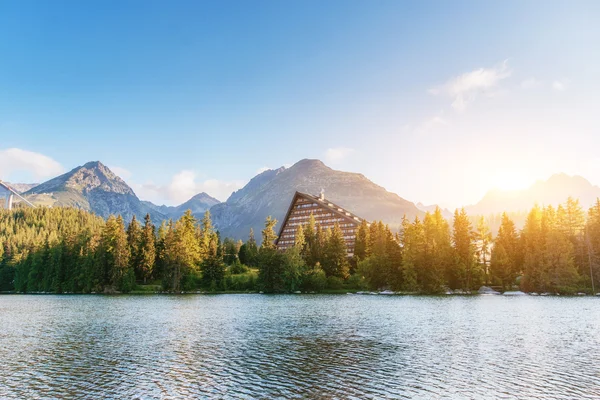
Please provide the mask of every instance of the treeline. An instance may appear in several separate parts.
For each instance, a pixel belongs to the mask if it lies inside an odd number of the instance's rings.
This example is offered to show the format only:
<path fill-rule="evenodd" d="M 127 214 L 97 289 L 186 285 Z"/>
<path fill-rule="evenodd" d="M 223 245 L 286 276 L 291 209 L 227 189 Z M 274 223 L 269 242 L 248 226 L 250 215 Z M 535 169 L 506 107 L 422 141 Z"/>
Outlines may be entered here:
<path fill-rule="evenodd" d="M 121 217 L 111 216 L 107 221 L 86 212 L 67 208 L 41 208 L 0 211 L 0 291 L 74 293 L 126 292 L 150 288 L 172 292 L 195 290 L 289 292 L 300 291 L 388 289 L 414 293 L 440 293 L 450 290 L 468 293 L 484 285 L 525 291 L 571 293 L 591 290 L 591 275 L 599 282 L 600 242 L 600 200 L 585 213 L 577 201 L 570 198 L 557 208 L 535 206 L 529 213 L 524 227 L 519 232 L 508 214 L 502 214 L 497 236 L 493 238 L 486 221 L 480 217 L 474 224 L 464 210 L 457 210 L 452 221 L 447 221 L 439 210 L 411 221 L 404 217 L 400 233 L 394 233 L 383 222 L 362 223 L 357 232 L 354 256 L 348 259 L 343 233 L 339 226 L 324 231 L 312 217 L 305 226 L 299 226 L 294 247 L 283 252 L 276 249 L 275 219 L 267 218 L 259 247 L 252 231 L 245 243 L 227 238 L 223 240 L 213 226 L 208 211 L 200 222 L 188 211 L 179 220 L 164 222 L 156 228 L 148 215 L 141 223 L 134 218 L 126 224 Z"/>
<path fill-rule="evenodd" d="M 493 240 L 485 219 L 479 218 L 474 228 L 464 210 L 456 211 L 451 226 L 443 219 L 440 210 L 425 216 L 422 222 L 418 217 L 412 223 L 405 219 L 399 239 L 402 249 L 402 283 L 399 288 L 406 291 L 439 292 L 449 289 L 469 292 L 483 285 L 496 286 L 505 290 L 518 288 L 528 292 L 574 293 L 592 291 L 592 275 L 597 283 L 600 278 L 599 264 L 600 236 L 600 200 L 585 213 L 577 200 L 571 198 L 556 208 L 549 206 L 542 208 L 536 205 L 528 214 L 525 225 L 520 232 L 516 229 L 515 224 L 505 212 L 502 216 L 497 235 Z"/>

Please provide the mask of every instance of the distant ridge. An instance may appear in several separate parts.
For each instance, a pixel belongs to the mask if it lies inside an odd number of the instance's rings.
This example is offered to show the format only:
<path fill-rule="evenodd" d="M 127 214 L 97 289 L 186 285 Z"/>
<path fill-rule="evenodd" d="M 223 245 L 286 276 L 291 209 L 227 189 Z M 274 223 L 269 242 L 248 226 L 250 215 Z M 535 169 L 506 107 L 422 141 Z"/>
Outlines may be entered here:
<path fill-rule="evenodd" d="M 441 209 L 443 217 L 447 219 L 452 219 L 454 215 L 452 211 L 451 211 L 447 208 L 442 208 L 435 204 L 433 205 L 424 205 L 423 203 L 419 202 L 415 206 L 420 210 L 424 212 L 428 212 L 433 213 L 436 209 L 438 207 Z"/>
<path fill-rule="evenodd" d="M 7 184 L 15 190 L 20 193 L 24 193 L 39 185 L 38 183 L 26 184 L 28 183 L 16 183 L 4 182 Z"/>
<path fill-rule="evenodd" d="M 579 200 L 582 206 L 587 209 L 600 197 L 600 187 L 593 185 L 587 180 L 579 175 L 572 176 L 562 173 L 552 175 L 548 180 L 542 180 L 538 181 L 528 188 L 523 190 L 514 190 L 510 191 L 496 190 L 490 191 L 476 204 L 465 208 L 469 214 L 485 215 L 499 213 L 504 211 L 511 212 L 520 212 L 530 210 L 535 204 L 556 206 L 559 204 L 564 203 L 569 196 Z"/>
<path fill-rule="evenodd" d="M 163 205 L 159 206 L 147 201 L 143 201 L 147 206 L 156 210 L 171 219 L 176 219 L 185 213 L 188 209 L 191 210 L 192 214 L 198 218 L 200 217 L 213 206 L 220 203 L 220 201 L 204 192 L 202 192 L 194 196 L 184 203 L 178 206 L 167 206 Z"/>

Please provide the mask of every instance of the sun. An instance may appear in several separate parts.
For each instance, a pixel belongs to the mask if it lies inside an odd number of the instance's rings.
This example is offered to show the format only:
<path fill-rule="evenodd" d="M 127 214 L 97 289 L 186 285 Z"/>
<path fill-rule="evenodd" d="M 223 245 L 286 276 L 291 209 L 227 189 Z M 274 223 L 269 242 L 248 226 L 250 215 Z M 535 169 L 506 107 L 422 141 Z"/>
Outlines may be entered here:
<path fill-rule="evenodd" d="M 520 169 L 508 169 L 497 170 L 490 174 L 488 181 L 491 188 L 507 191 L 524 190 L 533 184 L 534 180 L 527 171 Z"/>

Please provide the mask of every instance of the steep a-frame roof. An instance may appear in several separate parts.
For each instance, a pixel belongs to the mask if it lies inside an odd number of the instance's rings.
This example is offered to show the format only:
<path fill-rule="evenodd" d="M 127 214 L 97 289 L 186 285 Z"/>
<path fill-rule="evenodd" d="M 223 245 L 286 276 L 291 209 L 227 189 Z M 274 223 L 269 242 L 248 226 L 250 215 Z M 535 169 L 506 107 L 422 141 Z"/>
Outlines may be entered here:
<path fill-rule="evenodd" d="M 277 239 L 274 244 L 277 244 L 289 217 L 298 198 L 303 198 L 316 203 L 332 212 L 334 214 L 344 218 L 349 221 L 358 224 L 362 223 L 363 219 L 341 207 L 324 198 L 296 191 L 290 203 L 290 205 L 279 230 Z"/>

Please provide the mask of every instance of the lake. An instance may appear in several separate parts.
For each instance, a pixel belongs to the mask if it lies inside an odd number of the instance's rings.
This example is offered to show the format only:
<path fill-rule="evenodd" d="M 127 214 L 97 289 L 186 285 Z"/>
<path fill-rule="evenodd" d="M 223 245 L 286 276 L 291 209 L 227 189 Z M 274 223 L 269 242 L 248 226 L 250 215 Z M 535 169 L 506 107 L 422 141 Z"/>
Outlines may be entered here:
<path fill-rule="evenodd" d="M 446 297 L 327 295 L 238 295 L 128 296 L 74 295 L 0 295 L 0 398 L 326 398 L 371 398 L 472 399 L 489 398 L 517 399 L 538 398 L 549 399 L 600 398 L 600 297 L 506 297 L 498 296 Z"/>

